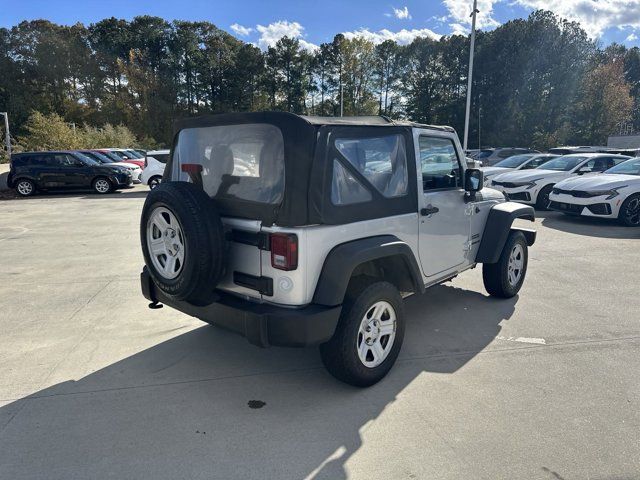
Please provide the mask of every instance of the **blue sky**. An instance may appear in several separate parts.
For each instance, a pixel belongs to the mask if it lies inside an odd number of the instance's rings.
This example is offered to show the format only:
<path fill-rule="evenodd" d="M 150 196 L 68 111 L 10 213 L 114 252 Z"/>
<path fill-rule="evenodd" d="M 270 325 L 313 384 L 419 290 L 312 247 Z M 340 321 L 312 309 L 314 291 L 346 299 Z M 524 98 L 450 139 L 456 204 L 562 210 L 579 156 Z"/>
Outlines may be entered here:
<path fill-rule="evenodd" d="M 142 14 L 156 15 L 167 19 L 206 20 L 246 41 L 250 41 L 264 47 L 275 42 L 283 35 L 298 37 L 309 48 L 332 39 L 334 34 L 341 32 L 351 35 L 363 35 L 377 42 L 391 37 L 405 44 L 418 35 L 436 36 L 468 31 L 472 0 L 404 0 L 399 2 L 384 0 L 322 0 L 318 1 L 298 0 L 181 0 L 177 1 L 147 0 L 17 0 L 0 0 L 0 26 L 9 27 L 25 20 L 44 18 L 62 24 L 84 23 L 88 24 L 110 16 L 129 19 Z M 599 40 L 605 45 L 615 41 L 630 46 L 640 46 L 640 0 L 478 0 L 480 13 L 479 22 L 481 28 L 491 29 L 513 18 L 524 17 L 537 8 L 547 8 L 567 18 L 581 22 L 591 37 Z"/>

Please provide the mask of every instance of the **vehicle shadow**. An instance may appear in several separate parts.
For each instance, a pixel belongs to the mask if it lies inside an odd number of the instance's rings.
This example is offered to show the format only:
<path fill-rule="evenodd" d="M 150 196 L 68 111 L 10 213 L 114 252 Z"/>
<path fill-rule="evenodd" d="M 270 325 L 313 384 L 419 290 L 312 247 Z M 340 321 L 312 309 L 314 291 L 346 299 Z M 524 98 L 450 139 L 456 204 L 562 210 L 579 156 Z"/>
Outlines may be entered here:
<path fill-rule="evenodd" d="M 36 199 L 61 198 L 94 199 L 108 199 L 106 200 L 122 199 L 145 198 L 150 190 L 132 187 L 118 190 L 106 194 L 97 194 L 90 190 L 62 191 L 49 191 L 43 192 L 39 191 L 33 196 L 25 198 L 20 196 L 12 190 L 7 190 L 0 192 L 0 200 L 20 200 L 22 201 Z"/>
<path fill-rule="evenodd" d="M 559 212 L 536 212 L 537 217 L 543 218 L 542 223 L 544 226 L 552 229 L 574 234 L 601 238 L 628 239 L 640 238 L 640 228 L 635 228 L 622 226 L 614 220 L 566 215 Z"/>
<path fill-rule="evenodd" d="M 57 384 L 0 408 L 0 463 L 4 478 L 222 478 L 308 478 L 339 479 L 347 477 L 345 463 L 363 444 L 361 437 L 364 427 L 379 416 L 423 372 L 453 374 L 488 346 L 501 330 L 500 323 L 511 318 L 517 299 L 499 300 L 451 286 L 437 286 L 421 296 L 406 299 L 407 326 L 402 354 L 387 378 L 369 389 L 356 389 L 332 379 L 321 366 L 316 349 L 262 349 L 249 345 L 244 339 L 217 328 L 206 326 L 189 331 L 74 381 Z"/>

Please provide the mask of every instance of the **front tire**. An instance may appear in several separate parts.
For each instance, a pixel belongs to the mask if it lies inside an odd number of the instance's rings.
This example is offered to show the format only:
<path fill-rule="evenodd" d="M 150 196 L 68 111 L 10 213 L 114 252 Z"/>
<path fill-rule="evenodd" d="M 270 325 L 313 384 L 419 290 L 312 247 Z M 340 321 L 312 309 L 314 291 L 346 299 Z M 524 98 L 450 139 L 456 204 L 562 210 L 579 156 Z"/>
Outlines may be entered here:
<path fill-rule="evenodd" d="M 348 294 L 344 302 L 340 319 L 333 337 L 326 343 L 320 346 L 321 359 L 328 372 L 339 380 L 358 387 L 368 387 L 378 382 L 389 372 L 396 360 L 403 341 L 405 325 L 405 317 L 402 297 L 395 286 L 387 282 L 379 282 L 360 287 Z"/>
<path fill-rule="evenodd" d="M 28 179 L 18 179 L 15 184 L 15 189 L 18 194 L 23 197 L 27 197 L 35 195 L 36 188 L 34 182 Z"/>
<path fill-rule="evenodd" d="M 162 177 L 157 175 L 152 177 L 151 177 L 148 182 L 148 185 L 151 190 L 152 190 L 160 185 L 162 181 Z"/>
<path fill-rule="evenodd" d="M 619 220 L 623 225 L 631 227 L 636 227 L 640 226 L 640 194 L 635 194 L 627 198 L 623 203 L 620 209 Z"/>
<path fill-rule="evenodd" d="M 512 231 L 509 235 L 503 249 L 498 262 L 491 264 L 483 264 L 483 281 L 485 288 L 490 295 L 501 298 L 510 298 L 516 295 L 521 288 L 525 278 L 528 264 L 528 247 L 524 233 L 517 231 Z"/>
<path fill-rule="evenodd" d="M 538 194 L 536 202 L 536 208 L 539 210 L 548 210 L 549 202 L 550 201 L 549 197 L 553 189 L 554 185 L 548 185 L 544 187 Z"/>
<path fill-rule="evenodd" d="M 113 186 L 109 180 L 103 177 L 98 177 L 92 182 L 92 187 L 95 192 L 99 194 L 105 194 L 109 193 L 113 190 Z"/>

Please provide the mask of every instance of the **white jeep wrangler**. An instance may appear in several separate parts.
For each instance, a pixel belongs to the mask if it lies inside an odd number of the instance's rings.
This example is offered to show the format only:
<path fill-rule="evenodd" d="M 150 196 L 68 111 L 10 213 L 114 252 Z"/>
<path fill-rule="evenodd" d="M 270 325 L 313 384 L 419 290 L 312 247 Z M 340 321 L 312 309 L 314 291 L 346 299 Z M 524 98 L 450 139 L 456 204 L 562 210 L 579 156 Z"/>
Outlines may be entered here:
<path fill-rule="evenodd" d="M 321 360 L 332 375 L 355 386 L 370 386 L 385 376 L 398 356 L 406 326 L 402 298 L 446 281 L 482 262 L 485 288 L 496 297 L 512 297 L 520 290 L 527 270 L 527 248 L 535 242 L 535 231 L 511 226 L 516 217 L 534 221 L 533 207 L 507 202 L 501 193 L 483 187 L 482 171 L 468 168 L 454 129 L 394 121 L 379 117 L 324 118 L 269 112 L 215 115 L 179 121 L 162 184 L 148 194 L 142 214 L 140 234 L 146 266 L 141 275 L 142 291 L 153 309 L 165 304 L 209 323 L 236 331 L 258 346 L 320 346 Z"/>

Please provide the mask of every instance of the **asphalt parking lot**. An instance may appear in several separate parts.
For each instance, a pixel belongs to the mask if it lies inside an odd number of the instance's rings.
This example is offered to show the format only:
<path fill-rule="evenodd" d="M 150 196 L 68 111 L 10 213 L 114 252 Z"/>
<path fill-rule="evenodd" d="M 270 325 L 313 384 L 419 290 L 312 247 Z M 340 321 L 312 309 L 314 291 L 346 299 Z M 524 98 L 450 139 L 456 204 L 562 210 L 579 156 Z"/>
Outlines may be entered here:
<path fill-rule="evenodd" d="M 364 391 L 338 383 L 323 370 L 316 349 L 258 349 L 241 338 L 169 309 L 150 310 L 140 293 L 138 276 L 143 262 L 138 239 L 138 220 L 147 189 L 140 186 L 113 195 L 70 194 L 0 201 L 0 479 L 142 478 L 291 479 L 303 478 L 432 479 L 640 479 L 640 231 L 546 212 L 537 220 L 538 241 L 531 251 L 528 277 L 518 297 L 501 302 L 483 293 L 480 268 L 407 301 L 408 324 L 401 357 L 387 379 Z"/>

